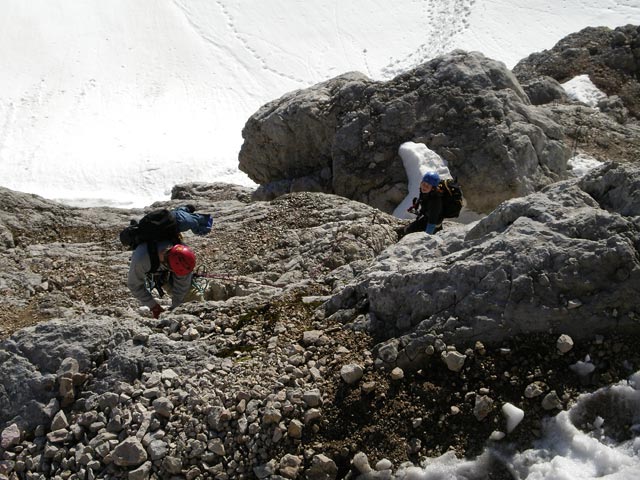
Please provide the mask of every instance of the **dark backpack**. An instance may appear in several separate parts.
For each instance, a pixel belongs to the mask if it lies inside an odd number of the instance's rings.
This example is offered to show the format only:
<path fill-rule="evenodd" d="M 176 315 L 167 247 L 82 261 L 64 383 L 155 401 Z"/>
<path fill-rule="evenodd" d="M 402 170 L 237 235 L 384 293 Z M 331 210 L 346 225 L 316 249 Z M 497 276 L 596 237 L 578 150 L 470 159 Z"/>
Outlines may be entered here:
<path fill-rule="evenodd" d="M 144 243 L 164 241 L 171 241 L 175 243 L 180 243 L 180 236 L 175 215 L 170 211 L 166 209 L 159 209 L 151 212 L 142 217 L 139 221 L 132 220 L 130 225 L 120 232 L 120 240 L 123 245 L 131 250 L 135 249 L 138 245 Z"/>
<path fill-rule="evenodd" d="M 443 218 L 454 218 L 458 217 L 463 205 L 463 194 L 460 186 L 456 180 L 447 179 L 440 181 L 438 189 L 443 192 Z"/>

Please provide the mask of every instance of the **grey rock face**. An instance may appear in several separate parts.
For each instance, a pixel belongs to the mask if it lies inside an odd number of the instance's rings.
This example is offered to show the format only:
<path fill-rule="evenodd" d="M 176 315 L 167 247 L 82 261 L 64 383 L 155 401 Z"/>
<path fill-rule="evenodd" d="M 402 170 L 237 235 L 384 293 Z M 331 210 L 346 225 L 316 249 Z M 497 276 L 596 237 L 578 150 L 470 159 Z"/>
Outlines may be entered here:
<path fill-rule="evenodd" d="M 76 209 L 8 190 L 0 209 L 3 224 L 9 225 L 17 241 L 0 251 L 0 287 L 4 302 L 0 314 L 0 327 L 9 326 L 12 336 L 0 329 L 0 424 L 2 456 L 14 462 L 6 466 L 34 477 L 66 475 L 66 469 L 84 477 L 106 468 L 132 478 L 146 478 L 159 471 L 191 478 L 202 476 L 205 464 L 209 474 L 220 477 L 252 476 L 254 466 L 269 465 L 268 470 L 295 478 L 304 467 L 296 458 L 283 456 L 280 446 L 315 434 L 323 417 L 325 385 L 333 380 L 324 359 L 333 357 L 339 345 L 319 319 L 312 328 L 310 317 L 331 292 L 325 278 L 332 270 L 354 263 L 367 263 L 398 238 L 395 233 L 400 221 L 369 206 L 333 195 L 305 193 L 287 195 L 268 203 L 250 201 L 240 187 L 190 184 L 173 189 L 183 199 L 155 204 L 151 208 L 193 203 L 202 211 L 214 213 L 215 230 L 209 236 L 186 238 L 198 253 L 199 262 L 214 275 L 225 276 L 214 285 L 225 290 L 224 299 L 213 300 L 212 285 L 204 284 L 206 301 L 186 304 L 155 321 L 138 305 L 127 290 L 125 281 L 129 254 L 118 245 L 117 233 L 130 219 L 141 216 L 142 210 Z M 28 314 L 32 327 L 20 328 L 15 322 Z M 278 458 L 264 458 L 279 449 Z"/>
<path fill-rule="evenodd" d="M 554 102 L 558 102 L 562 103 L 568 101 L 568 95 L 560 83 L 553 78 L 544 76 L 536 78 L 529 82 L 523 85 L 523 87 L 533 105 L 540 105 Z"/>
<path fill-rule="evenodd" d="M 430 333 L 442 334 L 447 343 L 496 342 L 506 337 L 525 332 L 555 331 L 581 338 L 599 331 L 637 327 L 638 309 L 633 292 L 640 288 L 639 225 L 640 201 L 639 197 L 640 167 L 608 164 L 578 181 L 559 182 L 538 193 L 505 202 L 489 215 L 475 224 L 457 231 L 443 232 L 440 237 L 427 238 L 422 234 L 411 234 L 389 249 L 348 287 L 327 303 L 328 313 L 366 301 L 379 329 L 389 337 L 408 332 L 405 351 L 391 357 L 385 354 L 388 349 L 380 347 L 379 356 L 390 366 L 410 363 L 411 345 Z M 424 351 L 423 343 L 416 351 Z"/>
<path fill-rule="evenodd" d="M 333 136 L 338 125 L 337 117 L 341 112 L 334 103 L 336 99 L 346 95 L 350 99 L 360 95 L 362 86 L 371 82 L 363 75 L 355 72 L 345 74 L 317 85 L 309 89 L 295 91 L 261 107 L 247 122 L 243 130 L 243 137 L 252 139 L 244 143 L 239 158 L 240 169 L 247 172 L 254 181 L 264 184 L 277 180 L 290 180 L 313 175 L 320 179 L 322 169 L 331 166 Z M 257 163 L 254 159 L 264 156 L 265 162 Z M 348 95 L 354 88 L 358 89 L 356 94 Z M 296 143 L 290 142 L 292 134 L 296 139 Z"/>
<path fill-rule="evenodd" d="M 171 197 L 174 200 L 191 200 L 213 202 L 235 200 L 247 203 L 250 201 L 253 189 L 236 185 L 223 183 L 192 183 L 176 185 L 172 188 Z M 197 208 L 199 205 L 193 205 Z"/>
<path fill-rule="evenodd" d="M 611 164 L 579 180 L 561 182 L 526 198 L 505 202 L 489 216 L 470 226 L 448 224 L 439 235 L 411 234 L 396 244 L 400 221 L 369 206 L 339 196 L 305 192 L 285 195 L 269 202 L 251 202 L 234 188 L 199 185 L 180 187 L 186 198 L 157 204 L 153 208 L 189 201 L 214 214 L 215 228 L 209 236 L 187 238 L 213 282 L 203 285 L 206 301 L 188 303 L 153 320 L 126 291 L 127 252 L 120 250 L 114 232 L 142 212 L 66 208 L 12 191 L 0 208 L 3 223 L 10 225 L 18 241 L 0 253 L 1 328 L 9 325 L 11 335 L 0 332 L 0 474 L 32 478 L 112 477 L 139 479 L 170 475 L 188 478 L 337 478 L 348 460 L 327 439 L 346 425 L 355 425 L 343 442 L 345 452 L 371 437 L 350 421 L 367 400 L 383 406 L 379 420 L 367 416 L 367 432 L 388 433 L 389 418 L 432 437 L 442 426 L 439 413 L 429 420 L 420 395 L 413 398 L 421 413 L 419 419 L 409 403 L 394 401 L 422 384 L 429 396 L 442 388 L 443 413 L 491 426 L 503 401 L 499 387 L 506 377 L 492 379 L 491 362 L 519 364 L 514 350 L 488 344 L 503 335 L 557 328 L 544 353 L 555 355 L 558 334 L 572 334 L 576 347 L 556 360 L 579 368 L 576 383 L 614 374 L 619 366 L 606 371 L 602 363 L 618 357 L 634 359 L 638 349 L 599 338 L 607 350 L 595 351 L 592 360 L 573 352 L 595 347 L 580 336 L 614 326 L 620 334 L 639 317 L 634 301 L 638 285 L 639 168 Z M 527 360 L 518 374 L 535 374 L 535 386 L 523 375 L 517 391 L 555 410 L 572 400 L 566 392 L 547 398 L 556 383 Z M 400 451 L 423 455 L 429 439 L 413 432 L 396 437 Z M 63 212 L 52 229 L 39 228 L 53 212 Z M 376 464 L 377 475 L 390 477 L 390 462 Z M 424 382 L 415 382 L 415 365 L 421 365 Z M 460 381 L 464 381 L 466 395 L 458 397 Z M 587 376 L 578 376 L 587 368 L 597 368 Z"/>
<path fill-rule="evenodd" d="M 541 111 L 531 107 L 527 96 L 513 74 L 502 64 L 477 53 L 457 51 L 428 62 L 388 82 L 373 82 L 361 75 L 347 74 L 302 91 L 296 91 L 266 105 L 250 118 L 243 131 L 244 143 L 239 156 L 240 168 L 261 185 L 257 198 L 268 199 L 286 192 L 304 189 L 338 194 L 391 212 L 407 193 L 407 177 L 397 150 L 406 141 L 423 142 L 447 161 L 451 170 L 464 186 L 468 205 L 472 210 L 488 212 L 502 200 L 530 193 L 541 186 L 564 177 L 569 153 L 563 142 L 561 129 Z"/>
<path fill-rule="evenodd" d="M 588 74 L 594 84 L 608 95 L 619 95 L 630 114 L 640 119 L 640 63 L 637 51 L 640 46 L 640 27 L 633 25 L 627 25 L 613 29 L 605 27 L 589 27 L 567 36 L 551 49 L 529 55 L 514 67 L 513 72 L 521 82 L 528 83 L 540 76 L 549 76 L 560 82 L 564 82 L 578 75 Z"/>

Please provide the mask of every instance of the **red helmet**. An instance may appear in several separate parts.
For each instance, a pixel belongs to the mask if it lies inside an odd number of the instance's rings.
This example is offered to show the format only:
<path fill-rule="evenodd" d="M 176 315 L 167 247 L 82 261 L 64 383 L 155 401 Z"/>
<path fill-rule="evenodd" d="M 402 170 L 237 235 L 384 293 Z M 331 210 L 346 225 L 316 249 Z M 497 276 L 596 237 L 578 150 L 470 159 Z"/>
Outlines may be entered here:
<path fill-rule="evenodd" d="M 184 276 L 190 273 L 195 268 L 196 262 L 196 258 L 194 253 L 187 245 L 177 244 L 170 249 L 167 254 L 167 262 L 172 272 L 179 276 Z"/>

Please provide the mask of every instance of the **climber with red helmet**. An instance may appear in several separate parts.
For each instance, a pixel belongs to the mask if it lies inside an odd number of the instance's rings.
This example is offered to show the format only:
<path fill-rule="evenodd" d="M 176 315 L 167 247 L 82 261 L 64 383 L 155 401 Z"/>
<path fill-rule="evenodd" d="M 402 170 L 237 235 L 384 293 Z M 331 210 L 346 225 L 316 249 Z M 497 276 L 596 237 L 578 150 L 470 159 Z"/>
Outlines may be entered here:
<path fill-rule="evenodd" d="M 151 292 L 154 287 L 162 298 L 164 294 L 163 286 L 171 296 L 171 310 L 188 300 L 192 283 L 192 273 L 196 265 L 196 258 L 194 253 L 187 245 L 166 241 L 142 243 L 135 248 L 131 260 L 128 277 L 128 286 L 132 293 L 141 303 L 149 308 L 156 319 L 164 310 L 160 304 L 156 301 Z"/>

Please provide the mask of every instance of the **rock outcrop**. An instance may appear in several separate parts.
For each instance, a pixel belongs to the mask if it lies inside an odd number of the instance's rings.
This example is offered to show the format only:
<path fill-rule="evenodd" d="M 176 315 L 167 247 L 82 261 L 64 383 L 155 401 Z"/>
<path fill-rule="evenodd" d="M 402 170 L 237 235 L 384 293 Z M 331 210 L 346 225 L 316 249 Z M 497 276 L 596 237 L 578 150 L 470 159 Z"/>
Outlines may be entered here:
<path fill-rule="evenodd" d="M 640 288 L 639 235 L 640 199 L 637 193 L 640 182 L 640 168 L 610 164 L 578 180 L 560 182 L 534 194 L 505 202 L 485 218 L 467 227 L 458 226 L 426 241 L 422 234 L 411 234 L 386 251 L 351 284 L 342 289 L 328 304 L 328 314 L 345 316 L 345 310 L 362 321 L 364 310 L 354 310 L 355 305 L 366 305 L 367 326 L 383 337 L 395 338 L 403 334 L 412 339 L 406 349 L 422 354 L 399 357 L 394 354 L 392 364 L 401 357 L 400 366 L 407 367 L 408 357 L 415 360 L 414 367 L 419 368 L 426 344 L 432 344 L 440 334 L 446 343 L 469 344 L 477 340 L 494 343 L 519 334 L 552 331 L 566 332 L 576 338 L 614 330 L 638 330 L 640 316 L 633 292 Z"/>
<path fill-rule="evenodd" d="M 541 111 L 533 107 L 514 75 L 501 63 L 474 52 L 455 51 L 426 63 L 387 82 L 374 82 L 359 74 L 347 74 L 307 89 L 293 92 L 260 108 L 247 122 L 243 130 L 244 143 L 239 156 L 240 169 L 261 185 L 257 198 L 268 199 L 287 192 L 304 190 L 334 193 L 391 212 L 407 194 L 407 179 L 397 148 L 406 141 L 423 142 L 447 161 L 450 169 L 464 186 L 469 209 L 487 213 L 505 199 L 528 194 L 545 185 L 565 177 L 569 151 L 563 142 L 562 129 Z"/>
<path fill-rule="evenodd" d="M 540 82 L 539 77 L 550 77 L 562 83 L 580 75 L 587 74 L 593 83 L 609 96 L 618 96 L 633 117 L 640 119 L 640 26 L 628 25 L 612 29 L 605 27 L 588 27 L 576 33 L 569 35 L 556 44 L 552 49 L 532 54 L 522 60 L 514 67 L 513 72 L 523 85 L 534 85 Z"/>
<path fill-rule="evenodd" d="M 203 302 L 187 303 L 154 319 L 130 297 L 125 281 L 130 252 L 122 250 L 116 234 L 143 210 L 77 209 L 3 189 L 0 220 L 7 239 L 0 251 L 0 329 L 0 476 L 11 478 L 278 478 L 342 478 L 347 475 L 388 478 L 405 462 L 419 462 L 454 449 L 461 455 L 480 455 L 492 431 L 503 421 L 498 406 L 506 402 L 526 412 L 520 432 L 535 431 L 544 415 L 564 408 L 579 394 L 625 377 L 629 365 L 640 365 L 637 343 L 638 234 L 640 171 L 629 166 L 610 165 L 581 180 L 560 182 L 527 197 L 506 202 L 484 219 L 468 226 L 449 222 L 438 236 L 409 235 L 396 244 L 400 221 L 369 206 L 334 195 L 304 192 L 285 195 L 269 202 L 254 202 L 248 189 L 218 184 L 192 184 L 175 187 L 173 200 L 154 204 L 151 208 L 189 203 L 216 218 L 210 236 L 185 238 L 197 253 Z M 508 439 L 526 448 L 533 437 L 524 434 Z M 504 471 L 503 458 L 489 460 L 491 470 Z"/>
<path fill-rule="evenodd" d="M 533 104 L 539 105 L 544 114 L 561 126 L 574 155 L 578 153 L 589 155 L 601 161 L 636 162 L 640 155 L 640 130 L 639 113 L 640 84 L 638 80 L 640 73 L 640 37 L 637 26 L 628 25 L 614 30 L 604 27 L 594 28 L 590 27 L 566 37 L 551 49 L 533 54 L 519 62 L 513 70 Z M 569 99 L 560 84 L 580 75 L 588 75 L 591 81 L 608 96 L 598 102 L 598 106 L 590 106 Z"/>

